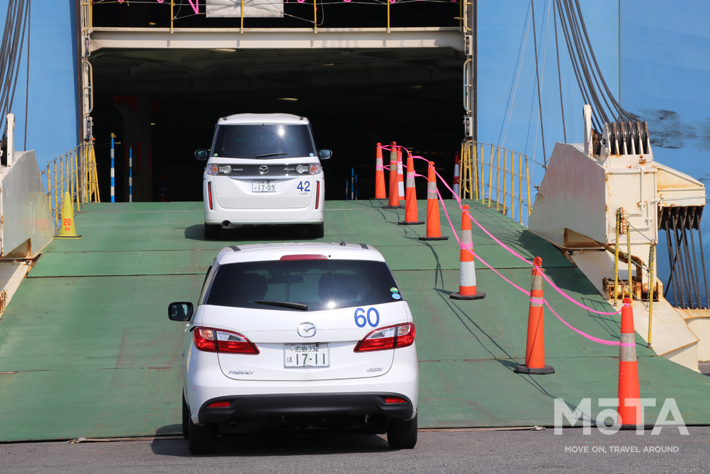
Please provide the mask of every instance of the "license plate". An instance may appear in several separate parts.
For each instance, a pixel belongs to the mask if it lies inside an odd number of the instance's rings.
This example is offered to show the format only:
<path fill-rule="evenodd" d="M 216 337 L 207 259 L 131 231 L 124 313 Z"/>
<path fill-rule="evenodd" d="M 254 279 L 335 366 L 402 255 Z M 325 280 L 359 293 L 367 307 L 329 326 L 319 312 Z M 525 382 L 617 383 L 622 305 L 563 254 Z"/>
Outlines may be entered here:
<path fill-rule="evenodd" d="M 275 180 L 261 180 L 257 181 L 252 181 L 252 192 L 275 192 Z"/>
<path fill-rule="evenodd" d="M 329 356 L 329 349 L 328 344 L 284 344 L 284 366 L 287 368 L 312 367 L 327 367 L 330 365 Z"/>

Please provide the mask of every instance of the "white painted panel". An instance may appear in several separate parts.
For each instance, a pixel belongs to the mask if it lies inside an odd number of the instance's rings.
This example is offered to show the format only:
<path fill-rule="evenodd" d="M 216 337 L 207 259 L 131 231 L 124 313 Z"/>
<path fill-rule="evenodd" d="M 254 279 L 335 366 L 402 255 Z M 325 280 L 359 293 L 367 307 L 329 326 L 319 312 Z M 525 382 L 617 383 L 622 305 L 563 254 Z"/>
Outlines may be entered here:
<path fill-rule="evenodd" d="M 243 0 L 244 8 L 244 17 L 284 17 L 284 11 L 283 0 Z M 210 18 L 241 17 L 242 0 L 206 0 L 206 16 Z"/>

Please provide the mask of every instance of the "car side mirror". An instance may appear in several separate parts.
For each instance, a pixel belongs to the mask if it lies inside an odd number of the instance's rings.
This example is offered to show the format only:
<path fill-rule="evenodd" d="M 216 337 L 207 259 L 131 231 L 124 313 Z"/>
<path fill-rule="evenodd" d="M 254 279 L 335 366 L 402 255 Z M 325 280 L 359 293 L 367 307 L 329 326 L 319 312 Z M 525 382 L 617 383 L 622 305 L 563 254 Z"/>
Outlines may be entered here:
<path fill-rule="evenodd" d="M 318 151 L 318 156 L 320 160 L 326 160 L 331 158 L 332 156 L 332 151 L 329 149 L 323 149 Z"/>
<path fill-rule="evenodd" d="M 168 315 L 170 320 L 177 321 L 188 321 L 191 317 L 193 313 L 193 307 L 192 303 L 188 302 L 175 302 L 169 304 L 168 311 Z"/>
<path fill-rule="evenodd" d="M 199 149 L 195 151 L 195 158 L 199 161 L 207 161 L 209 157 L 209 150 L 203 149 Z"/>

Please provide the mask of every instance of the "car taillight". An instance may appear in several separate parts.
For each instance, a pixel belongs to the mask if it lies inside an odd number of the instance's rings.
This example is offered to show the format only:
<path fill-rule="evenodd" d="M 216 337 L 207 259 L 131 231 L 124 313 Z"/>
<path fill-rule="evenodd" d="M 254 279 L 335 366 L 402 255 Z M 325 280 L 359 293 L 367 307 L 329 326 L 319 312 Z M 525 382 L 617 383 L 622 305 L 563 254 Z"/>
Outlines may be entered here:
<path fill-rule="evenodd" d="M 405 323 L 394 326 L 390 326 L 374 330 L 370 333 L 356 345 L 354 352 L 359 352 L 385 350 L 405 347 L 410 346 L 414 343 L 415 335 L 415 326 L 411 323 Z"/>
<path fill-rule="evenodd" d="M 315 209 L 318 209 L 319 207 L 320 188 L 320 181 L 318 181 L 317 184 L 316 200 L 315 205 Z"/>
<path fill-rule="evenodd" d="M 209 405 L 208 404 L 208 408 L 226 408 L 230 407 L 230 402 L 228 401 L 221 401 L 219 402 L 214 402 Z M 404 401 L 401 402 L 404 403 Z M 390 402 L 385 402 L 388 403 Z"/>
<path fill-rule="evenodd" d="M 309 170 L 310 174 L 314 175 L 320 173 L 321 168 L 320 164 L 314 163 L 310 165 Z"/>
<path fill-rule="evenodd" d="M 203 327 L 196 327 L 193 332 L 194 336 L 194 342 L 197 349 L 208 352 L 234 353 L 247 354 L 259 354 L 258 348 L 250 341 L 245 337 L 237 333 L 220 329 L 207 328 Z"/>
<path fill-rule="evenodd" d="M 385 399 L 385 403 L 388 404 L 395 404 L 406 403 L 406 400 L 396 397 L 386 397 Z M 210 407 L 212 406 L 211 404 Z"/>
<path fill-rule="evenodd" d="M 208 182 L 208 201 L 210 210 L 213 210 L 212 197 L 212 195 L 211 182 Z"/>
<path fill-rule="evenodd" d="M 326 260 L 329 258 L 325 255 L 313 254 L 295 254 L 293 255 L 285 255 L 280 258 L 281 261 L 306 260 Z"/>

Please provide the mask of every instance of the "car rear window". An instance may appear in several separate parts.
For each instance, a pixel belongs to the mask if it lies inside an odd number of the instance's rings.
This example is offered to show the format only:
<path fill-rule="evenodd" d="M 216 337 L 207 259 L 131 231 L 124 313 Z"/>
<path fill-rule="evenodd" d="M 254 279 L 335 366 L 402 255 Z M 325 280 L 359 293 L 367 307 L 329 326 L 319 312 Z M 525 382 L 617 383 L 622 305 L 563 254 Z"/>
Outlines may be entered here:
<path fill-rule="evenodd" d="M 212 149 L 212 156 L 234 158 L 261 158 L 265 159 L 283 157 L 314 157 L 316 152 L 309 125 L 262 124 L 264 125 L 220 125 L 217 129 Z"/>
<path fill-rule="evenodd" d="M 294 260 L 292 261 L 266 261 L 226 264 L 219 267 L 204 302 L 210 305 L 292 311 L 296 309 L 285 307 L 268 306 L 254 301 L 282 302 L 306 304 L 309 311 L 313 311 L 389 303 L 403 300 L 389 267 L 383 262 L 352 260 Z"/>

